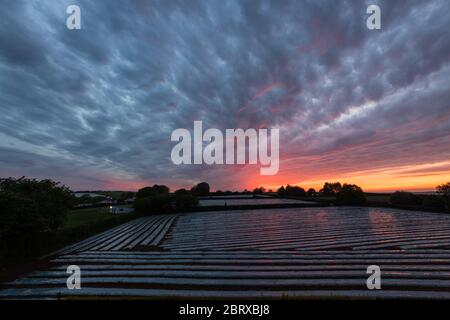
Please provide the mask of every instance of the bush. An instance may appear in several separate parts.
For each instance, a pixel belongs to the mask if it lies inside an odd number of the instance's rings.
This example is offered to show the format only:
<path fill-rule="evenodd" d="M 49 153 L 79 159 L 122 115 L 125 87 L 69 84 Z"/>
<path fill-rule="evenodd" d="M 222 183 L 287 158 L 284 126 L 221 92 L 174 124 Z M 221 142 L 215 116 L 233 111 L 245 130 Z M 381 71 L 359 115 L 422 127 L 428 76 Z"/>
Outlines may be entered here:
<path fill-rule="evenodd" d="M 137 213 L 144 214 L 155 214 L 164 213 L 170 211 L 171 207 L 170 196 L 167 194 L 156 194 L 151 196 L 143 198 L 137 198 L 134 203 L 134 209 Z"/>
<path fill-rule="evenodd" d="M 286 190 L 285 190 L 284 186 L 282 186 L 277 190 L 277 194 L 281 196 L 285 195 L 286 194 Z"/>
<path fill-rule="evenodd" d="M 277 190 L 277 194 L 281 196 L 286 196 L 305 197 L 306 195 L 306 191 L 302 188 L 298 186 L 294 186 L 288 185 L 285 187 L 283 186 L 281 187 Z"/>
<path fill-rule="evenodd" d="M 390 198 L 390 202 L 392 205 L 401 206 L 419 206 L 423 203 L 421 197 L 409 192 L 400 191 L 396 191 L 396 192 L 392 194 Z"/>
<path fill-rule="evenodd" d="M 200 196 L 204 196 L 209 194 L 210 192 L 210 188 L 209 184 L 205 182 L 201 182 L 192 188 L 191 191 L 194 194 Z"/>
<path fill-rule="evenodd" d="M 436 187 L 436 191 L 441 194 L 445 196 L 450 196 L 450 182 L 445 183 L 447 184 L 443 184 Z"/>
<path fill-rule="evenodd" d="M 323 187 L 320 191 L 320 193 L 326 196 L 331 196 L 336 195 L 341 191 L 342 187 L 340 182 L 331 183 L 327 182 L 326 181 Z"/>
<path fill-rule="evenodd" d="M 256 188 L 253 190 L 253 194 L 258 195 L 262 195 L 265 191 L 266 190 L 262 187 L 258 187 L 260 188 Z"/>
<path fill-rule="evenodd" d="M 285 191 L 286 195 L 291 196 L 303 197 L 306 196 L 306 193 L 304 189 L 298 186 L 293 186 L 287 185 L 285 189 Z"/>
<path fill-rule="evenodd" d="M 359 186 L 350 184 L 345 184 L 339 189 L 341 190 L 337 193 L 336 200 L 336 204 L 341 205 L 363 205 L 367 204 L 367 200 L 362 189 Z"/>
<path fill-rule="evenodd" d="M 28 179 L 23 177 L 19 179 L 10 178 L 6 179 L 0 179 L 0 240 L 1 246 L 0 251 L 2 255 L 26 256 L 32 252 L 36 240 L 39 234 L 48 231 L 55 231 L 64 221 L 67 213 L 74 202 L 74 198 L 70 190 L 64 186 L 59 186 L 59 183 L 47 179 L 39 181 L 34 179 Z"/>
<path fill-rule="evenodd" d="M 443 184 L 436 187 L 436 191 L 441 194 L 442 194 L 443 198 L 443 199 L 446 203 L 446 207 L 450 207 L 450 182 L 445 183 L 447 184 Z"/>
<path fill-rule="evenodd" d="M 183 193 L 175 194 L 174 199 L 174 203 L 177 210 L 184 210 L 196 207 L 198 204 L 198 199 L 193 195 L 189 192 L 185 193 Z"/>
<path fill-rule="evenodd" d="M 192 192 L 185 189 L 176 190 L 173 195 L 169 194 L 169 187 L 155 185 L 152 187 L 146 187 L 139 190 L 134 205 L 135 212 L 142 214 L 157 214 L 183 210 L 195 207 L 197 206 L 198 202 L 197 198 L 192 193 Z"/>
<path fill-rule="evenodd" d="M 427 196 L 423 199 L 422 206 L 424 209 L 437 210 L 445 210 L 446 208 L 446 202 L 443 198 L 435 196 Z"/>
<path fill-rule="evenodd" d="M 136 195 L 136 199 L 150 197 L 155 195 L 162 194 L 169 194 L 170 189 L 166 186 L 162 185 L 157 185 L 155 184 L 154 186 L 150 186 L 139 189 Z"/>

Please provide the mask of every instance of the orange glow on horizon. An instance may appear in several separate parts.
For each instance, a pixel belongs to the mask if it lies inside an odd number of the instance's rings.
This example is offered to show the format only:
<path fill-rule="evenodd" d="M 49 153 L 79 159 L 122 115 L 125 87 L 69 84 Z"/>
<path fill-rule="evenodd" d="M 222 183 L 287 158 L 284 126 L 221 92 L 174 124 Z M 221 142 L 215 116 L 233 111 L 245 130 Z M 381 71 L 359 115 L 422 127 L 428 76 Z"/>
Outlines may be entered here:
<path fill-rule="evenodd" d="M 434 191 L 436 186 L 450 181 L 450 171 L 441 169 L 444 166 L 450 165 L 450 162 L 440 162 L 440 163 L 406 166 L 384 169 L 378 169 L 331 176 L 305 178 L 300 181 L 293 174 L 285 176 L 281 179 L 268 176 L 258 176 L 254 175 L 252 179 L 248 180 L 247 189 L 250 189 L 261 186 L 267 189 L 277 190 L 280 186 L 289 184 L 303 187 L 305 189 L 313 188 L 317 191 L 320 190 L 325 182 L 337 182 L 355 184 L 361 187 L 364 191 L 371 192 L 390 192 L 399 190 L 412 191 Z"/>

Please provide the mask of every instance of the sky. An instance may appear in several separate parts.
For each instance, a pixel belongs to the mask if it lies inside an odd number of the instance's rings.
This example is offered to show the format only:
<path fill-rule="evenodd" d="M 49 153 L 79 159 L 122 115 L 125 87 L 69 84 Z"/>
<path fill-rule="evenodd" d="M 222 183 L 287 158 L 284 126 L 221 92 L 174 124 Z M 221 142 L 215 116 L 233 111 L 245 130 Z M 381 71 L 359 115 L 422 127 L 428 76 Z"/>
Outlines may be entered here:
<path fill-rule="evenodd" d="M 135 190 L 146 185 L 165 184 L 174 189 L 191 186 L 202 181 L 209 182 L 213 190 L 239 190 L 259 187 L 274 188 L 287 184 L 319 188 L 326 181 L 338 181 L 358 184 L 366 191 L 433 190 L 436 185 L 450 181 L 450 0 L 423 1 L 331 0 L 298 1 L 229 0 L 149 1 L 3 0 L 0 14 L 0 177 L 52 178 L 76 190 Z M 170 140 L 172 131 L 178 128 L 192 129 L 194 120 L 203 120 L 203 128 L 280 128 L 280 167 L 277 176 L 260 176 L 260 165 L 174 165 L 169 157 L 175 143 Z M 381 7 L 381 30 L 368 30 L 366 7 L 375 3 Z M 74 3 L 81 8 L 81 30 L 68 30 L 66 8 Z"/>

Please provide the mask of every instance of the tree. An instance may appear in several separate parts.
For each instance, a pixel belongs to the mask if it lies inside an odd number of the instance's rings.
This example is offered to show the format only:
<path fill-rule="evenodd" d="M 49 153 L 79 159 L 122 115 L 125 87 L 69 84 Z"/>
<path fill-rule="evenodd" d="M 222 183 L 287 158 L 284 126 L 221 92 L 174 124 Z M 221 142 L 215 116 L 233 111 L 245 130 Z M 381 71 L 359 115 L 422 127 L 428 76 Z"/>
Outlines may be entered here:
<path fill-rule="evenodd" d="M 450 182 L 447 182 L 447 183 L 437 186 L 436 189 L 437 193 L 439 193 L 445 196 L 450 196 Z"/>
<path fill-rule="evenodd" d="M 196 207 L 198 204 L 198 200 L 191 192 L 187 191 L 185 192 L 181 192 L 175 193 L 173 201 L 176 209 L 180 211 Z"/>
<path fill-rule="evenodd" d="M 293 186 L 287 185 L 285 189 L 285 191 L 286 195 L 293 196 L 302 197 L 306 196 L 306 193 L 304 189 L 298 186 Z"/>
<path fill-rule="evenodd" d="M 156 185 L 156 184 L 153 186 L 149 186 L 139 189 L 136 195 L 136 198 L 144 198 L 152 196 L 159 194 L 168 194 L 170 190 L 167 186 L 163 185 Z"/>
<path fill-rule="evenodd" d="M 167 212 L 171 210 L 171 205 L 169 193 L 165 194 L 161 193 L 159 194 L 154 194 L 150 196 L 142 198 L 136 198 L 134 205 L 134 209 L 137 213 L 149 215 L 147 214 L 156 214 L 163 213 Z"/>
<path fill-rule="evenodd" d="M 306 196 L 306 193 L 304 189 L 298 186 L 292 186 L 288 184 L 286 187 L 282 186 L 278 189 L 277 194 L 283 196 L 287 196 L 302 197 Z"/>
<path fill-rule="evenodd" d="M 181 189 L 179 189 L 174 192 L 175 195 L 186 194 L 191 193 L 191 192 L 183 188 Z"/>
<path fill-rule="evenodd" d="M 310 188 L 307 192 L 307 196 L 313 197 L 311 196 L 316 196 L 317 193 L 315 189 L 314 188 Z"/>
<path fill-rule="evenodd" d="M 146 187 L 139 189 L 136 195 L 136 199 L 134 203 L 134 207 L 135 211 L 141 214 L 154 214 L 167 212 L 171 210 L 171 203 L 169 193 L 170 189 L 166 186 L 162 185 L 158 185 L 154 184 L 156 185 Z"/>
<path fill-rule="evenodd" d="M 60 226 L 64 220 L 66 214 L 74 202 L 74 198 L 71 192 L 67 187 L 58 185 L 59 183 L 48 179 L 44 180 L 28 179 L 23 177 L 19 179 L 10 178 L 6 179 L 0 179 L 0 227 L 2 232 L 27 228 L 39 231 L 54 230 Z"/>
<path fill-rule="evenodd" d="M 210 187 L 208 183 L 205 182 L 201 182 L 192 188 L 191 191 L 194 195 L 203 196 L 208 195 L 210 191 Z"/>
<path fill-rule="evenodd" d="M 284 186 L 282 186 L 277 190 L 277 194 L 281 196 L 286 194 L 286 190 L 285 190 Z"/>
<path fill-rule="evenodd" d="M 167 186 L 157 186 L 157 188 L 151 187 L 147 187 L 141 192 L 140 197 L 137 197 L 134 203 L 134 208 L 137 213 L 147 215 L 171 212 L 183 210 L 195 207 L 198 203 L 197 198 L 193 195 L 191 191 L 184 189 L 178 189 L 173 194 L 169 194 Z M 144 198 L 143 195 L 147 195 Z"/>
<path fill-rule="evenodd" d="M 265 191 L 266 190 L 262 187 L 258 187 L 260 188 L 256 188 L 253 190 L 253 194 L 263 194 Z"/>
<path fill-rule="evenodd" d="M 444 200 L 446 203 L 446 207 L 450 207 L 450 182 L 447 182 L 447 183 L 440 185 L 436 187 L 436 191 L 443 196 Z"/>
<path fill-rule="evenodd" d="M 326 181 L 323 187 L 320 191 L 323 195 L 327 196 L 331 196 L 335 195 L 340 192 L 342 187 L 340 182 L 331 183 L 327 182 Z"/>
<path fill-rule="evenodd" d="M 12 178 L 0 179 L 0 251 L 5 255 L 15 254 L 17 256 L 24 256 L 32 252 L 37 238 L 40 233 L 50 231 L 55 231 L 65 220 L 67 213 L 74 203 L 74 197 L 69 189 L 63 185 L 48 179 L 42 180 L 30 179 L 23 177 L 19 179 Z"/>
<path fill-rule="evenodd" d="M 367 204 L 367 200 L 362 189 L 358 186 L 353 184 L 344 184 L 344 185 L 340 187 L 340 191 L 337 193 L 336 198 L 336 203 L 340 205 L 363 205 Z"/>

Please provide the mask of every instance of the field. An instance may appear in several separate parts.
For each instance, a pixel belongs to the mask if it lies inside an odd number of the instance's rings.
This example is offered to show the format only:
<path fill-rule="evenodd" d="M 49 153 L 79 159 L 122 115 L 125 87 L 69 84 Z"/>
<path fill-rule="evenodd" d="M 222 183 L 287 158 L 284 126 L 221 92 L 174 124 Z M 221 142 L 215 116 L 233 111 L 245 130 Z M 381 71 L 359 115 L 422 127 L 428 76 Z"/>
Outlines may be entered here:
<path fill-rule="evenodd" d="M 4 290 L 0 291 L 0 298 L 77 298 L 84 297 L 107 298 L 200 298 L 334 298 L 450 298 L 450 219 L 449 215 L 382 208 L 327 207 L 323 208 L 302 208 L 224 211 L 151 216 L 139 218 L 60 250 L 52 256 L 50 264 L 14 281 L 9 282 Z M 81 290 L 66 289 L 66 267 L 77 264 L 82 270 Z M 381 290 L 367 290 L 367 268 L 370 264 L 380 266 L 382 274 Z"/>
<path fill-rule="evenodd" d="M 388 204 L 390 198 L 390 194 L 382 194 L 366 193 L 365 195 L 367 200 L 370 202 Z M 310 197 L 311 200 L 318 201 L 327 201 L 332 202 L 336 200 L 336 196 L 319 196 L 315 197 Z"/>
<path fill-rule="evenodd" d="M 95 208 L 79 209 L 70 211 L 67 216 L 67 219 L 61 227 L 61 230 L 66 230 L 83 226 L 95 224 L 101 224 L 110 221 L 112 221 L 118 217 L 113 215 L 109 212 L 109 207 L 98 207 L 100 208 Z"/>

